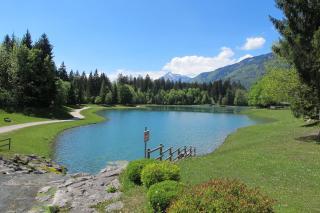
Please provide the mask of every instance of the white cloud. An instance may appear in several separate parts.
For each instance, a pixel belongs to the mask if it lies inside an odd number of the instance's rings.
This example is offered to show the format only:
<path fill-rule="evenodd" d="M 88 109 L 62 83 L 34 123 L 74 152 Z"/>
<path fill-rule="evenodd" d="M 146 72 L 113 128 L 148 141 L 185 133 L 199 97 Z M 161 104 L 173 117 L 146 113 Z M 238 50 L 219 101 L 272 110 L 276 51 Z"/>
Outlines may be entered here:
<path fill-rule="evenodd" d="M 234 54 L 234 53 L 231 48 L 226 47 L 222 47 L 220 53 L 216 56 L 211 57 L 199 56 L 192 56 L 176 57 L 174 58 L 163 67 L 162 70 L 169 71 L 170 71 L 176 74 L 186 75 L 192 77 L 203 72 L 207 71 L 211 71 L 221 67 L 235 63 L 237 60 L 233 58 Z"/>
<path fill-rule="evenodd" d="M 250 37 L 246 39 L 246 43 L 243 45 L 241 49 L 246 50 L 252 50 L 260 48 L 265 44 L 266 40 L 262 37 Z"/>
<path fill-rule="evenodd" d="M 157 71 L 132 70 L 128 69 L 119 69 L 111 73 L 107 74 L 111 80 L 116 80 L 120 73 L 124 75 L 136 77 L 140 75 L 144 77 L 148 74 L 153 79 L 157 79 L 161 77 L 167 73 L 167 72 L 171 72 L 177 74 L 185 75 L 191 77 L 193 77 L 203 72 L 216 70 L 216 69 L 239 62 L 247 58 L 254 57 L 249 54 L 244 55 L 238 59 L 234 57 L 235 54 L 231 48 L 226 47 L 222 47 L 218 55 L 210 57 L 193 55 L 194 56 L 173 57 L 168 63 L 164 65 L 162 69 Z"/>
<path fill-rule="evenodd" d="M 252 58 L 253 56 L 251 54 L 247 54 L 243 56 L 238 59 L 237 62 L 239 62 L 243 60 L 248 58 Z"/>

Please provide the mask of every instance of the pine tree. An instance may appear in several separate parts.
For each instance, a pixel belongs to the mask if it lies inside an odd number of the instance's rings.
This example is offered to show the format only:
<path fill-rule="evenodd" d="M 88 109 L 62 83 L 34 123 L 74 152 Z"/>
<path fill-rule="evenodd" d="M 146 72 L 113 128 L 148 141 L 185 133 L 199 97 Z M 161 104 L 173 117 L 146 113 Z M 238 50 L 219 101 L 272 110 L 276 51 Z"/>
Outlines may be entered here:
<path fill-rule="evenodd" d="M 112 102 L 113 104 L 117 104 L 118 102 L 118 90 L 117 85 L 118 84 L 114 83 L 112 89 Z"/>
<path fill-rule="evenodd" d="M 101 102 L 104 103 L 105 103 L 106 93 L 107 95 L 107 90 L 106 86 L 105 81 L 102 81 L 102 83 L 100 89 L 99 95 L 101 99 Z"/>
<path fill-rule="evenodd" d="M 13 47 L 13 43 L 9 35 L 7 34 L 4 38 L 3 44 L 5 48 L 7 51 L 11 51 Z"/>
<path fill-rule="evenodd" d="M 39 53 L 41 63 L 37 63 L 36 68 L 33 70 L 36 74 L 37 78 L 33 80 L 37 86 L 37 88 L 39 95 L 36 104 L 45 107 L 51 105 L 51 104 L 55 98 L 56 90 L 55 84 L 56 78 L 56 69 L 55 64 L 53 60 L 52 46 L 49 41 L 46 35 L 47 34 L 43 34 L 39 40 L 34 44 L 33 50 L 41 51 Z"/>
<path fill-rule="evenodd" d="M 58 70 L 57 71 L 57 78 L 58 76 L 61 80 L 65 81 L 68 81 L 69 80 L 68 75 L 65 64 L 63 63 L 65 62 L 62 62 Z"/>
<path fill-rule="evenodd" d="M 75 105 L 77 103 L 75 90 L 73 82 L 72 81 L 68 94 L 68 104 Z"/>
<path fill-rule="evenodd" d="M 27 47 L 27 48 L 32 49 L 32 40 L 31 35 L 27 29 L 27 31 L 25 35 L 24 35 L 21 42 L 23 42 L 21 43 Z"/>
<path fill-rule="evenodd" d="M 271 17 L 270 18 L 275 27 L 281 35 L 278 45 L 277 43 L 273 48 L 274 52 L 283 57 L 294 66 L 303 82 L 309 87 L 313 98 L 314 96 L 318 101 L 309 100 L 309 103 L 313 105 L 312 110 L 316 112 L 312 117 L 320 117 L 320 75 L 319 73 L 320 67 L 320 1 L 318 0 L 311 1 L 301 0 L 289 1 L 285 0 L 276 0 L 277 7 L 284 13 L 284 19 L 278 19 Z M 305 110 L 298 110 L 298 112 L 305 112 Z"/>
<path fill-rule="evenodd" d="M 52 48 L 53 50 L 53 48 L 49 41 L 49 40 L 46 34 L 42 34 L 39 40 L 35 43 L 34 48 L 40 49 L 42 52 L 42 57 L 44 61 L 45 57 L 49 57 L 50 62 L 53 58 Z"/>

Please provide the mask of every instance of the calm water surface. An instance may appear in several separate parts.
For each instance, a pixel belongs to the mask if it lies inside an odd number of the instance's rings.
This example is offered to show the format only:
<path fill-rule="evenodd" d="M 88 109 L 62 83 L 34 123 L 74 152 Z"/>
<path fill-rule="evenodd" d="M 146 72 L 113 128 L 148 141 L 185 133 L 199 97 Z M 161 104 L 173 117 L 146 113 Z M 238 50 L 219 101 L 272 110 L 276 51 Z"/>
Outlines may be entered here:
<path fill-rule="evenodd" d="M 155 107 L 148 110 L 131 109 L 129 110 L 107 110 L 99 113 L 108 119 L 108 121 L 93 125 L 80 127 L 68 130 L 62 133 L 58 138 L 56 144 L 55 160 L 68 168 L 70 172 L 84 172 L 95 173 L 106 166 L 107 162 L 122 160 L 132 160 L 142 158 L 144 154 L 143 132 L 146 125 L 151 131 L 151 139 L 148 147 L 153 148 L 157 146 L 161 143 L 166 147 L 172 146 L 177 148 L 181 146 L 195 146 L 197 149 L 197 154 L 205 154 L 211 152 L 219 146 L 223 142 L 227 135 L 240 127 L 251 125 L 257 122 L 244 115 L 233 113 L 234 110 L 211 108 L 193 108 L 187 107 L 183 108 Z"/>

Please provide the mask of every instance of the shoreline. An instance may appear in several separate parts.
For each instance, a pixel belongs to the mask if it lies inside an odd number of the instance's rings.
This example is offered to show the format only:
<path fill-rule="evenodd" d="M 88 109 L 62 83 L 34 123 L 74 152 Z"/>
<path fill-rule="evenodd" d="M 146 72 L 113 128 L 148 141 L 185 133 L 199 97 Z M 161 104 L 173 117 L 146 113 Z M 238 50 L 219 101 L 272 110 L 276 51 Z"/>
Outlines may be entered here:
<path fill-rule="evenodd" d="M 55 151 L 55 147 L 57 138 L 65 131 L 82 126 L 87 126 L 106 121 L 109 119 L 98 114 L 102 111 L 111 110 L 120 110 L 137 109 L 141 109 L 148 108 L 148 105 L 126 106 L 120 105 L 110 106 L 90 105 L 86 105 L 90 107 L 85 109 L 81 112 L 85 118 L 80 120 L 74 120 L 71 125 L 71 122 L 61 122 L 49 124 L 45 124 L 40 126 L 34 126 L 21 129 L 6 133 L 0 134 L 0 136 L 5 137 L 13 137 L 13 147 L 15 142 L 15 135 L 27 134 L 26 138 L 29 138 L 30 132 L 34 131 L 39 132 L 46 127 L 54 127 L 58 126 L 58 130 L 55 131 L 55 128 L 48 128 L 53 129 L 53 133 L 51 133 L 51 138 L 43 137 L 37 139 L 32 137 L 33 140 L 38 140 L 39 144 L 43 142 L 47 143 L 49 147 L 44 156 L 48 158 L 53 158 Z M 40 152 L 34 152 L 30 151 L 24 152 L 15 151 L 15 150 L 8 152 L 1 149 L 0 156 L 11 156 L 15 154 L 31 154 L 44 155 Z M 252 116 L 250 111 L 255 109 L 248 108 L 240 111 L 239 113 L 251 117 L 255 120 L 258 116 Z M 239 130 L 239 128 L 228 134 L 221 144 L 217 148 L 210 152 L 201 156 L 209 155 L 214 152 L 222 146 L 225 142 L 229 135 Z M 172 107 L 182 107 L 179 105 L 169 105 Z M 164 105 L 149 105 L 152 107 L 162 106 Z M 199 107 L 207 107 L 207 105 L 199 105 Z M 266 119 L 260 117 L 257 119 Z M 196 106 L 192 105 L 191 108 Z M 258 123 L 252 125 L 258 125 Z M 233 106 L 230 107 L 234 108 Z M 246 127 L 239 127 L 244 128 Z"/>
<path fill-rule="evenodd" d="M 219 149 L 226 141 L 229 136 L 230 135 L 238 131 L 239 129 L 260 124 L 265 123 L 264 119 L 262 122 L 261 120 L 263 119 L 259 117 L 259 119 L 256 117 L 250 118 L 252 117 L 247 114 L 249 113 L 243 113 L 233 112 L 232 114 L 249 117 L 252 121 L 252 123 L 244 126 L 239 127 L 233 130 L 232 130 L 228 133 L 222 138 L 218 141 L 217 140 L 217 145 L 212 147 L 213 148 L 197 156 L 200 157 L 208 155 L 209 155 L 213 153 Z M 148 105 L 142 105 L 134 107 L 128 106 L 120 106 L 106 107 L 94 113 L 98 114 L 100 116 L 106 118 L 101 122 L 105 122 L 109 120 L 109 118 L 102 115 L 102 113 L 107 111 L 130 110 L 142 110 L 148 108 Z M 251 108 L 243 108 L 240 110 L 244 111 L 245 110 L 250 112 Z M 59 134 L 55 140 L 55 144 L 56 143 L 59 136 Z M 154 106 L 162 107 L 161 105 L 151 105 Z M 87 125 L 84 125 L 80 127 L 86 126 L 93 125 L 91 124 Z M 210 113 L 215 113 L 213 112 L 207 111 Z M 68 129 L 64 130 L 68 132 Z M 93 175 L 96 172 L 92 172 Z M 110 163 L 108 161 L 105 163 Z M 64 133 L 60 133 L 60 135 L 62 134 Z M 124 159 L 120 159 L 118 160 L 122 160 Z M 153 108 L 150 109 L 153 110 Z M 111 162 L 113 162 L 114 161 L 110 161 Z M 199 106 L 202 107 L 204 106 Z M 220 112 L 223 113 L 225 112 Z M 72 127 L 75 128 L 77 127 Z"/>

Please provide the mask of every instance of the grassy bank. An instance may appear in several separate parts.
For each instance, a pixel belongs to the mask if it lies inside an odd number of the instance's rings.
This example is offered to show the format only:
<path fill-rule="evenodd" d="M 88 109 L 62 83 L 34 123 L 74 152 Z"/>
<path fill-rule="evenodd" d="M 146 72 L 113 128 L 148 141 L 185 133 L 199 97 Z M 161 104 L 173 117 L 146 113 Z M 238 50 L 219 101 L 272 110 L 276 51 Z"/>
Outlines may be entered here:
<path fill-rule="evenodd" d="M 66 129 L 78 126 L 100 122 L 105 119 L 98 115 L 97 116 L 96 112 L 106 108 L 103 107 L 92 105 L 91 108 L 85 110 L 81 112 L 85 117 L 85 119 L 76 121 L 58 123 L 36 126 L 26 128 L 11 132 L 0 134 L 0 139 L 5 138 L 12 138 L 12 146 L 9 152 L 6 147 L 0 148 L 0 155 L 11 155 L 16 153 L 25 154 L 35 154 L 47 157 L 51 157 L 53 153 L 53 142 L 56 136 L 61 132 Z M 38 121 L 36 117 L 29 117 L 24 120 L 25 122 Z M 20 118 L 23 117 L 19 114 Z"/>
<path fill-rule="evenodd" d="M 21 113 L 10 113 L 0 109 L 0 127 L 5 126 L 19 124 L 23 123 L 32 122 L 48 120 L 49 119 L 25 115 Z M 10 118 L 11 120 L 11 122 L 6 122 L 5 123 L 4 118 Z"/>
<path fill-rule="evenodd" d="M 69 107 L 65 106 L 63 107 L 39 108 L 27 108 L 22 110 L 18 110 L 14 112 L 10 112 L 0 109 L 0 127 L 31 122 L 42 121 L 53 119 L 69 119 L 73 117 L 69 113 L 77 106 Z M 5 123 L 4 118 L 8 118 L 12 121 L 10 122 L 6 122 Z"/>
<path fill-rule="evenodd" d="M 203 182 L 213 178 L 235 178 L 240 180 L 251 186 L 260 188 L 269 195 L 277 200 L 276 210 L 279 212 L 315 212 L 320 211 L 320 195 L 319 191 L 320 187 L 320 145 L 313 142 L 302 142 L 299 138 L 317 131 L 316 127 L 303 127 L 303 121 L 293 118 L 289 110 L 251 110 L 247 112 L 250 116 L 261 117 L 275 120 L 274 122 L 242 128 L 228 137 L 223 145 L 213 153 L 204 156 L 186 160 L 180 162 L 183 182 L 191 185 Z"/>

